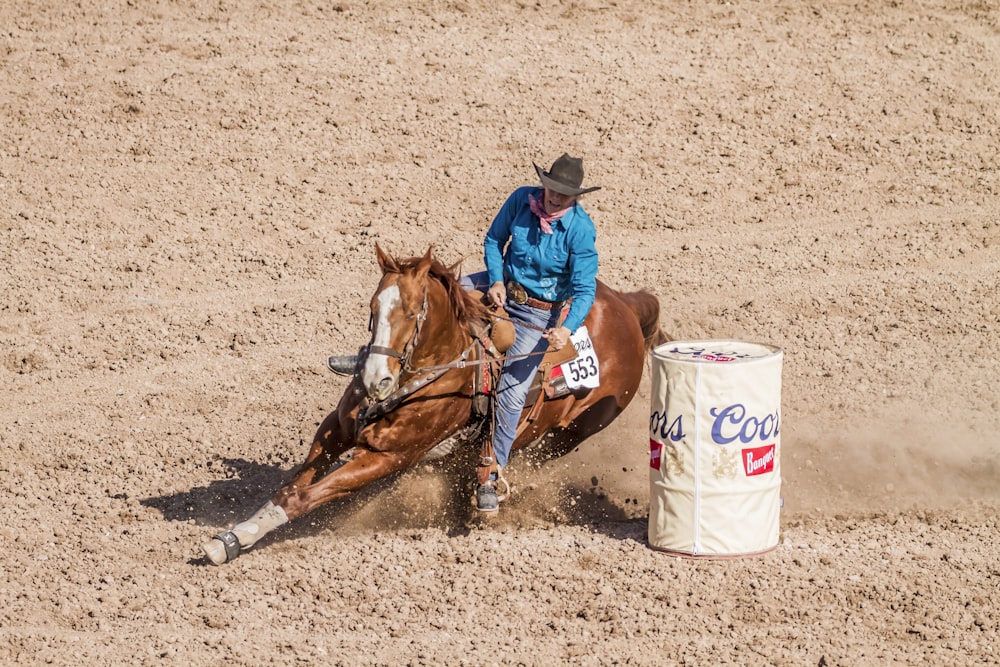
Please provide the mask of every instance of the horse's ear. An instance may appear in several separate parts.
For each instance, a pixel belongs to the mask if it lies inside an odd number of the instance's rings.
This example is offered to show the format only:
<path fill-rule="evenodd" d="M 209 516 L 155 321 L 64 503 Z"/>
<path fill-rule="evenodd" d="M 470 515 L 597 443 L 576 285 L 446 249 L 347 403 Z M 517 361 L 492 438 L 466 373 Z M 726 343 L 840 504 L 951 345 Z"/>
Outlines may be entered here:
<path fill-rule="evenodd" d="M 378 264 L 383 274 L 391 272 L 397 273 L 401 272 L 399 266 L 395 259 L 383 251 L 376 242 L 375 246 Z"/>
<path fill-rule="evenodd" d="M 433 245 L 431 245 L 419 262 L 417 266 L 417 274 L 422 277 L 426 277 L 429 273 L 431 267 L 433 263 Z"/>

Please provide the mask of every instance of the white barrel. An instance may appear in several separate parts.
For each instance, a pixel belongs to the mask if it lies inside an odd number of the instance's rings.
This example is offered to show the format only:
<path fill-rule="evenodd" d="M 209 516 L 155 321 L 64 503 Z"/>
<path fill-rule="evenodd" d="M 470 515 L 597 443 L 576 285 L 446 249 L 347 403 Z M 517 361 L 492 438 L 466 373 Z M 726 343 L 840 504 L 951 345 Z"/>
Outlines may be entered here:
<path fill-rule="evenodd" d="M 648 542 L 652 548 L 684 556 L 726 557 L 759 554 L 777 547 L 779 537 L 780 487 L 780 400 L 782 353 L 779 348 L 766 344 L 713 340 L 705 341 L 673 341 L 653 349 L 650 437 L 650 503 Z"/>

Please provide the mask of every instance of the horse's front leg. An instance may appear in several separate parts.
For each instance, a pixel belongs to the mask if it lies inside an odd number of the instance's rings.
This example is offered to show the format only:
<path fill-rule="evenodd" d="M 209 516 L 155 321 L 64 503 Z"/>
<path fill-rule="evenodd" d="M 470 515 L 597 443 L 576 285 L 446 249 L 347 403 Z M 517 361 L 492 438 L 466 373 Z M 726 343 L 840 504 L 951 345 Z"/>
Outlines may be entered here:
<path fill-rule="evenodd" d="M 242 550 L 248 549 L 267 534 L 300 514 L 288 515 L 278 499 L 289 489 L 307 487 L 325 476 L 339 456 L 352 447 L 354 443 L 338 413 L 329 414 L 318 430 L 306 459 L 289 483 L 283 486 L 276 496 L 247 520 L 220 534 L 202 545 L 206 556 L 217 565 L 236 558 Z"/>
<path fill-rule="evenodd" d="M 355 445 L 351 430 L 354 421 L 346 422 L 342 421 L 338 411 L 328 415 L 317 431 L 316 435 L 305 460 L 290 482 L 284 486 L 306 486 L 325 476 L 339 457 Z"/>
<path fill-rule="evenodd" d="M 328 502 L 346 496 L 363 488 L 376 481 L 403 470 L 412 464 L 416 456 L 411 452 L 382 452 L 359 448 L 351 460 L 316 482 L 308 485 L 299 484 L 294 480 L 283 487 L 273 499 L 274 506 L 282 508 L 288 520 L 293 520 L 306 514 Z"/>
<path fill-rule="evenodd" d="M 402 470 L 411 464 L 414 457 L 407 453 L 361 450 L 355 454 L 354 458 L 315 483 L 303 485 L 304 476 L 300 475 L 281 488 L 274 498 L 249 519 L 203 544 L 203 549 L 210 560 L 218 565 L 236 558 L 242 550 L 247 550 L 267 534 L 282 525 L 307 513 L 325 503 L 347 495 L 362 488 L 375 481 Z"/>

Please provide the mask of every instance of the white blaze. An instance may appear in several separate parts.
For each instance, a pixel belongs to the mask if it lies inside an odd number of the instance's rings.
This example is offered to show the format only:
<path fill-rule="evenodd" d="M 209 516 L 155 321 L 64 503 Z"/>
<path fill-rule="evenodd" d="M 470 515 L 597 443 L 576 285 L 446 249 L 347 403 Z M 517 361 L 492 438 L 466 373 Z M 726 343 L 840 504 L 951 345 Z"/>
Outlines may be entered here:
<path fill-rule="evenodd" d="M 401 300 L 398 286 L 394 285 L 383 290 L 378 296 L 378 306 L 374 326 L 373 345 L 389 348 L 391 340 L 391 327 L 389 323 L 389 315 L 399 304 Z M 362 379 L 366 387 L 374 387 L 382 378 L 391 377 L 387 362 L 389 356 L 369 352 L 363 370 Z"/>

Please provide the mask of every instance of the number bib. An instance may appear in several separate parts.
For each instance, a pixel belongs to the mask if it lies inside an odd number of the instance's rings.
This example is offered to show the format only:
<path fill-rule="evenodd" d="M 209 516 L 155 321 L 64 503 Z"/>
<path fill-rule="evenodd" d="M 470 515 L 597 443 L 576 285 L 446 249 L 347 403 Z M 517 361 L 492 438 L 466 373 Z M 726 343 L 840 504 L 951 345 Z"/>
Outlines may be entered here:
<path fill-rule="evenodd" d="M 577 352 L 577 357 L 565 363 L 560 366 L 569 388 L 573 389 L 582 387 L 595 388 L 599 386 L 599 365 L 592 341 L 585 326 L 580 326 L 570 339 Z"/>

